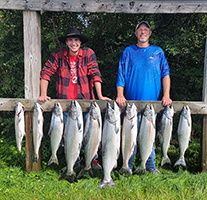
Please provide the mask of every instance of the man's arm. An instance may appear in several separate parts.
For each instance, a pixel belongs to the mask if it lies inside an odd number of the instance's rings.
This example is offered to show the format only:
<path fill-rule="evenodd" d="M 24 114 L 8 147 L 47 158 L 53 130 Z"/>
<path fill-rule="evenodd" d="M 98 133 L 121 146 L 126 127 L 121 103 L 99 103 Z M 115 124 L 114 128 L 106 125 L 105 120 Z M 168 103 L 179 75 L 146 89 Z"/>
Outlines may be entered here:
<path fill-rule="evenodd" d="M 104 97 L 102 94 L 102 90 L 101 83 L 100 82 L 96 82 L 94 83 L 96 90 L 97 95 L 100 101 L 101 100 L 106 100 L 110 101 L 111 99 L 107 97 Z"/>
<path fill-rule="evenodd" d="M 38 101 L 45 102 L 47 100 L 51 99 L 51 97 L 47 96 L 48 81 L 49 80 L 41 79 L 40 82 L 40 96 L 38 97 Z"/>
<path fill-rule="evenodd" d="M 118 86 L 117 87 L 117 96 L 116 101 L 120 106 L 124 106 L 126 101 L 125 97 L 124 96 L 124 87 Z"/>
<path fill-rule="evenodd" d="M 162 79 L 163 91 L 163 96 L 162 100 L 163 106 L 169 105 L 173 102 L 172 101 L 170 98 L 170 76 L 168 75 L 166 76 Z"/>

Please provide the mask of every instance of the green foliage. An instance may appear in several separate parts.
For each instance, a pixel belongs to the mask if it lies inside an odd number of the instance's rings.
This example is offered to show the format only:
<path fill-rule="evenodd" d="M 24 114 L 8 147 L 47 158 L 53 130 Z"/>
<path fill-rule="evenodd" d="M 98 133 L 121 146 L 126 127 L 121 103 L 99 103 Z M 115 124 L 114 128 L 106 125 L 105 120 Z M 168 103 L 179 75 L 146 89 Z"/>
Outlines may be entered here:
<path fill-rule="evenodd" d="M 124 48 L 137 42 L 134 33 L 134 29 L 137 21 L 146 20 L 150 22 L 152 26 L 153 32 L 150 42 L 161 47 L 164 50 L 171 69 L 171 96 L 174 101 L 202 101 L 203 72 L 206 34 L 207 24 L 207 16 L 204 14 L 156 14 L 152 15 L 140 14 L 128 14 L 86 13 L 53 12 L 41 12 L 42 56 L 42 67 L 52 53 L 65 45 L 59 43 L 58 36 L 63 35 L 69 26 L 78 27 L 81 32 L 89 36 L 90 40 L 86 45 L 95 51 L 100 70 L 102 74 L 103 86 L 103 95 L 107 96 L 113 99 L 116 99 L 116 77 L 119 59 Z M 0 10 L 0 98 L 24 98 L 24 58 L 23 35 L 23 15 L 22 11 L 8 10 Z M 0 119 L 1 164 L 0 165 L 5 167 L 10 166 L 17 166 L 23 169 L 25 164 L 24 157 L 17 154 L 14 132 L 14 112 L 1 112 Z M 189 165 L 188 171 L 195 173 L 200 170 L 200 150 L 198 141 L 200 141 L 202 129 L 202 116 L 192 115 L 193 122 L 192 139 L 189 148 L 186 152 L 186 161 Z M 50 155 L 50 148 L 49 139 L 47 136 L 51 115 L 45 112 L 44 135 L 42 143 L 42 153 L 43 169 L 48 169 L 47 165 Z M 49 87 L 48 95 L 56 99 L 55 82 L 55 75 L 51 80 Z M 176 161 L 178 154 L 178 147 L 176 142 L 171 145 L 169 154 L 171 155 L 173 161 Z M 176 133 L 179 117 L 179 115 L 175 115 L 174 120 L 173 137 L 173 141 L 177 141 Z M 60 159 L 60 165 L 65 165 L 63 148 L 61 147 L 58 152 Z M 158 167 L 160 162 L 159 146 L 157 147 L 157 161 Z M 57 171 L 61 167 L 52 167 Z M 23 144 L 23 150 L 22 154 L 24 155 L 25 149 Z"/>

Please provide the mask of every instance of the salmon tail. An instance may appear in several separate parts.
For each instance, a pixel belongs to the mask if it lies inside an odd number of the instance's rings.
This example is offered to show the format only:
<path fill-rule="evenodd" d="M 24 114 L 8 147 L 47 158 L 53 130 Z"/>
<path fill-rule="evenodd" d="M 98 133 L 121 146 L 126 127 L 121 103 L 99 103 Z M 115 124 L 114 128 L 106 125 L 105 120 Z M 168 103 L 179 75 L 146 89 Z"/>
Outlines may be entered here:
<path fill-rule="evenodd" d="M 186 163 L 184 158 L 179 158 L 174 165 L 174 167 L 179 166 L 177 165 L 181 165 L 186 168 Z"/>
<path fill-rule="evenodd" d="M 67 175 L 66 172 L 68 171 L 65 171 L 62 176 L 58 179 L 59 181 L 62 180 L 66 180 L 71 183 L 73 183 L 77 182 L 77 178 L 76 178 L 75 174 Z"/>
<path fill-rule="evenodd" d="M 48 166 L 53 163 L 57 164 L 58 166 L 59 164 L 56 154 L 55 156 L 51 156 L 48 162 Z"/>
<path fill-rule="evenodd" d="M 162 157 L 161 166 L 164 166 L 162 165 L 169 163 L 167 164 L 171 164 L 171 161 L 168 156 L 166 157 Z"/>
<path fill-rule="evenodd" d="M 119 173 L 123 175 L 124 174 L 129 175 L 127 176 L 132 175 L 132 171 L 128 168 L 122 167 L 119 171 Z"/>
<path fill-rule="evenodd" d="M 135 169 L 134 174 L 141 175 L 141 174 L 145 174 L 146 173 L 146 169 L 139 166 L 138 166 L 136 170 Z"/>
<path fill-rule="evenodd" d="M 89 175 L 92 179 L 93 177 L 93 173 L 91 168 L 87 170 L 83 169 L 80 171 L 77 177 L 77 179 L 79 179 L 83 177 L 85 175 Z"/>
<path fill-rule="evenodd" d="M 98 189 L 104 189 L 106 186 L 111 187 L 116 187 L 116 185 L 112 179 L 109 181 L 108 181 L 104 179 L 103 179 L 99 185 Z"/>

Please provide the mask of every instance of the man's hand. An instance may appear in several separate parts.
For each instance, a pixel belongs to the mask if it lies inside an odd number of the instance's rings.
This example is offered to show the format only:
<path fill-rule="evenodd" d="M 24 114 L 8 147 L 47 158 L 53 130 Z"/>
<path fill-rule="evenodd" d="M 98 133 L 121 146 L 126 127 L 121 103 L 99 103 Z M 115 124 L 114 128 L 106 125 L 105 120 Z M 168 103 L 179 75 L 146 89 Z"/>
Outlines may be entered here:
<path fill-rule="evenodd" d="M 123 96 L 119 96 L 121 97 L 117 97 L 116 100 L 116 101 L 119 105 L 120 106 L 124 106 L 126 101 L 125 97 Z"/>
<path fill-rule="evenodd" d="M 44 102 L 51 99 L 51 97 L 47 96 L 39 96 L 37 100 L 41 102 Z"/>
<path fill-rule="evenodd" d="M 111 99 L 107 97 L 102 96 L 98 98 L 100 99 L 98 100 L 102 100 L 111 101 Z"/>
<path fill-rule="evenodd" d="M 172 101 L 169 97 L 164 97 L 163 95 L 162 102 L 163 106 L 169 105 L 173 102 Z"/>

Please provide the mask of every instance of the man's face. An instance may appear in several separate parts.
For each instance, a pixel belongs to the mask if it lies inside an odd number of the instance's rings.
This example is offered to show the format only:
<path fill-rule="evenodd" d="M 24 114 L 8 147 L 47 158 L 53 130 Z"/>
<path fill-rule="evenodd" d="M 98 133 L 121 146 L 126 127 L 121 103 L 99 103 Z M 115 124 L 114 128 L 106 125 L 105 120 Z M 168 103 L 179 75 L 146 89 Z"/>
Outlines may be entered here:
<path fill-rule="evenodd" d="M 66 39 L 66 43 L 69 49 L 69 54 L 72 55 L 77 55 L 79 51 L 81 44 L 81 42 L 79 38 L 77 37 L 70 37 Z"/>
<path fill-rule="evenodd" d="M 139 42 L 143 43 L 148 42 L 149 38 L 150 37 L 152 32 L 148 27 L 147 25 L 143 23 L 144 24 L 141 24 L 137 30 L 136 29 L 135 34 Z"/>

